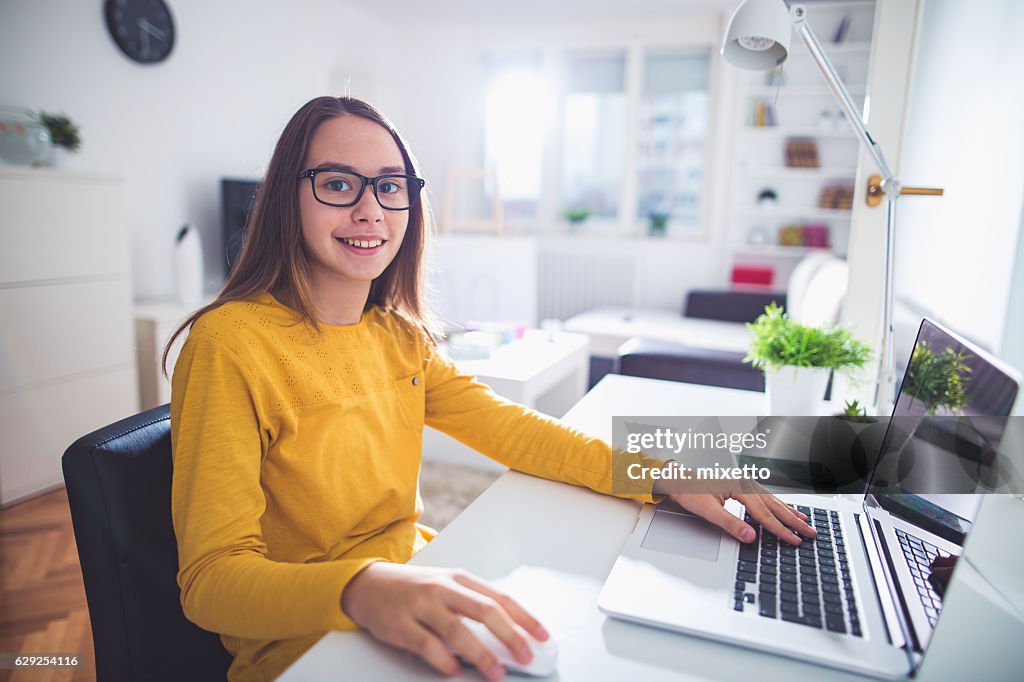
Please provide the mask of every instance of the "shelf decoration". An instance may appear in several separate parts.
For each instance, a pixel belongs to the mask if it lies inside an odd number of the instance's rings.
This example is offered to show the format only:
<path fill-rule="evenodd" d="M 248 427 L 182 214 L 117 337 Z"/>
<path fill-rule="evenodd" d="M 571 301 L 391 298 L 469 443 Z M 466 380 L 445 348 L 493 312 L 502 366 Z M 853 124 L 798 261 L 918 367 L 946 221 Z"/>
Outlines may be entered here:
<path fill-rule="evenodd" d="M 786 225 L 779 228 L 778 235 L 778 243 L 783 246 L 791 246 L 798 247 L 803 245 L 802 225 Z"/>
<path fill-rule="evenodd" d="M 785 145 L 785 163 L 787 167 L 794 168 L 816 168 L 820 167 L 817 142 L 814 138 L 800 137 L 792 137 L 786 138 Z"/>
<path fill-rule="evenodd" d="M 844 15 L 840 21 L 833 38 L 833 44 L 841 44 L 845 42 L 849 34 L 852 22 L 850 15 Z"/>
<path fill-rule="evenodd" d="M 830 233 L 828 225 L 821 223 L 808 223 L 804 224 L 791 224 L 780 227 L 778 233 L 778 245 L 789 247 L 820 248 L 825 249 L 830 248 Z"/>
<path fill-rule="evenodd" d="M 777 119 L 774 106 L 763 100 L 755 101 L 753 126 L 758 128 L 767 127 L 773 127 L 777 126 Z"/>
<path fill-rule="evenodd" d="M 733 265 L 731 273 L 731 283 L 734 288 L 759 289 L 770 288 L 774 281 L 774 268 L 769 266 L 751 265 Z"/>
<path fill-rule="evenodd" d="M 848 181 L 830 183 L 824 186 L 819 197 L 819 207 L 825 209 L 851 210 L 853 205 L 854 189 L 853 183 Z"/>
<path fill-rule="evenodd" d="M 757 198 L 757 205 L 760 207 L 766 207 L 775 206 L 778 201 L 778 194 L 772 187 L 766 187 L 759 191 Z"/>

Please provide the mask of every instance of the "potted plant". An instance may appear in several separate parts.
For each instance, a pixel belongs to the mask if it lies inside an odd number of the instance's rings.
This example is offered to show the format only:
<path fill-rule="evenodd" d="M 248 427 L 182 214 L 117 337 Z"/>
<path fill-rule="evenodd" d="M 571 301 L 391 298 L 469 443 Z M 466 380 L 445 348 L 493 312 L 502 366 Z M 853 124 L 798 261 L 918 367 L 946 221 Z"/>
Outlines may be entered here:
<path fill-rule="evenodd" d="M 668 222 L 670 217 L 668 213 L 660 212 L 652 212 L 648 214 L 649 221 L 648 232 L 650 236 L 664 236 L 667 231 Z"/>
<path fill-rule="evenodd" d="M 828 472 L 831 485 L 830 492 L 843 493 L 861 493 L 869 478 L 882 444 L 889 420 L 868 416 L 866 407 L 861 405 L 858 400 L 845 402 L 842 412 L 817 420 L 813 440 L 818 458 Z"/>
<path fill-rule="evenodd" d="M 38 115 L 39 122 L 48 129 L 53 147 L 52 161 L 51 165 L 58 166 L 62 165 L 67 153 L 77 153 L 81 146 L 81 135 L 79 126 L 75 123 L 64 113 L 49 113 L 41 110 Z"/>
<path fill-rule="evenodd" d="M 849 330 L 839 327 L 808 327 L 790 319 L 779 306 L 772 302 L 754 322 L 747 325 L 752 334 L 750 349 L 744 360 L 765 371 L 766 385 L 770 413 L 774 415 L 818 415 L 830 374 L 834 371 L 848 373 L 864 366 L 872 354 L 867 345 L 855 338 Z"/>
<path fill-rule="evenodd" d="M 877 421 L 874 417 L 867 416 L 867 408 L 859 403 L 859 400 L 855 399 L 851 401 L 845 401 L 844 406 L 842 411 L 835 415 L 839 418 L 849 422 L 858 423 L 873 423 Z"/>
<path fill-rule="evenodd" d="M 963 387 L 969 379 L 970 368 L 967 364 L 971 354 L 949 348 L 939 353 L 930 348 L 925 341 L 921 341 L 914 348 L 902 389 L 902 394 L 910 397 L 909 409 L 913 409 L 915 399 L 920 402 L 928 415 L 935 415 L 943 409 L 953 415 L 959 415 L 967 404 L 967 395 Z"/>
<path fill-rule="evenodd" d="M 590 210 L 586 208 L 576 208 L 565 210 L 562 215 L 570 224 L 571 229 L 575 230 L 587 220 L 591 214 Z"/>

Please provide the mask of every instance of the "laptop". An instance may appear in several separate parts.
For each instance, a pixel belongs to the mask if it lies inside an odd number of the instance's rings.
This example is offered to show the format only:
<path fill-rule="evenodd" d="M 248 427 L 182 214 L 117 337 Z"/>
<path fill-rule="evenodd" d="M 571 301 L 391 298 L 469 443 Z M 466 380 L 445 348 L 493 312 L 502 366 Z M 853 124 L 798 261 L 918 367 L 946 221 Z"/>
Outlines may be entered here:
<path fill-rule="evenodd" d="M 982 495 L 939 494 L 961 490 L 955 480 L 947 484 L 931 479 L 915 488 L 903 485 L 908 474 L 902 464 L 910 439 L 918 477 L 962 472 L 995 452 L 1020 385 L 1017 372 L 931 320 L 924 319 L 915 342 L 915 358 L 958 356 L 964 377 L 957 411 L 964 418 L 932 419 L 940 411 L 914 388 L 913 361 L 909 364 L 880 448 L 858 495 L 780 494 L 779 498 L 806 514 L 818 531 L 818 537 L 793 548 L 759 527 L 734 499 L 726 507 L 758 530 L 756 542 L 744 545 L 670 501 L 644 507 L 636 526 L 616 561 L 599 597 L 599 609 L 612 617 L 691 634 L 884 679 L 904 678 L 919 666 L 942 612 L 943 584 L 932 576 L 933 566 L 952 564 L 962 552 Z M 983 424 L 965 435 L 962 422 Z M 948 419 L 961 423 L 949 433 Z M 956 448 L 944 443 L 956 439 Z"/>

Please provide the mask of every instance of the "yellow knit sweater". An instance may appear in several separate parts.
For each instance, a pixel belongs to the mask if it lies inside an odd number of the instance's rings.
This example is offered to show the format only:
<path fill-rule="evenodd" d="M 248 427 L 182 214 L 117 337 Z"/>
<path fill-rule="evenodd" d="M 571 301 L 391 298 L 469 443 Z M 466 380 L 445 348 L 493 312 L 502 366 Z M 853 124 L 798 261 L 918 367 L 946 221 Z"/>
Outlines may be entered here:
<path fill-rule="evenodd" d="M 342 589 L 357 572 L 373 561 L 407 562 L 434 534 L 417 522 L 423 508 L 418 489 L 423 424 L 434 426 L 505 465 L 530 474 L 611 492 L 611 453 L 608 445 L 499 397 L 437 353 L 419 329 L 398 313 L 372 308 L 353 326 L 322 325 L 319 335 L 266 292 L 250 301 L 228 303 L 202 316 L 192 328 L 173 372 L 171 405 L 173 457 L 172 512 L 179 553 L 181 600 L 187 618 L 218 634 L 235 659 L 228 677 L 233 680 L 272 680 L 328 630 L 357 627 L 339 606 Z M 638 499 L 651 501 L 649 490 L 635 488 Z"/>

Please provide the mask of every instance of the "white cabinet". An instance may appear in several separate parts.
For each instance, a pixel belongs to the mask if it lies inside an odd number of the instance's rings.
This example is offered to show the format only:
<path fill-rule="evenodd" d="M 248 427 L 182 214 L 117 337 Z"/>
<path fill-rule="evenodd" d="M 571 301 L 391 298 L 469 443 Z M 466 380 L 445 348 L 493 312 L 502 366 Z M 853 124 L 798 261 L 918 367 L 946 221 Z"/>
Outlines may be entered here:
<path fill-rule="evenodd" d="M 167 357 L 167 375 L 165 376 L 162 367 L 163 352 L 169 338 L 182 322 L 199 307 L 185 307 L 174 301 L 137 301 L 134 310 L 137 360 L 139 373 L 139 396 L 141 409 L 149 409 L 169 402 L 171 390 L 170 379 L 178 356 L 188 334 L 187 330 L 178 336 Z M 210 303 L 211 299 L 205 300 L 202 305 Z"/>
<path fill-rule="evenodd" d="M 798 35 L 793 34 L 789 57 L 779 73 L 741 71 L 729 208 L 733 265 L 770 268 L 775 272 L 772 288 L 783 288 L 796 261 L 810 250 L 824 248 L 844 258 L 849 236 L 853 182 L 856 174 L 859 142 Z M 874 19 L 874 1 L 842 1 L 807 4 L 807 19 L 858 108 L 863 109 Z"/>
<path fill-rule="evenodd" d="M 60 458 L 67 446 L 84 434 L 137 411 L 136 374 L 132 336 L 130 260 L 121 182 L 118 178 L 46 169 L 0 167 L 0 434 L 0 503 L 5 505 L 62 483 Z"/>

